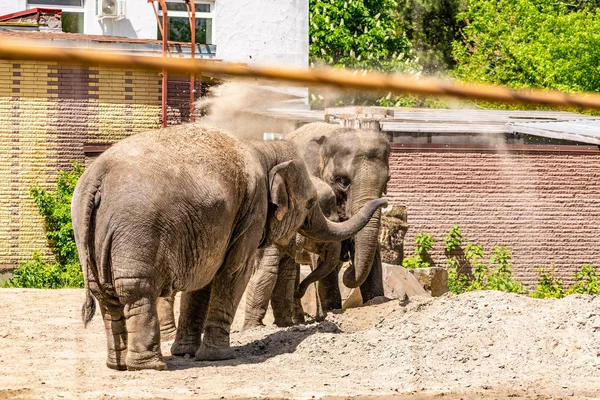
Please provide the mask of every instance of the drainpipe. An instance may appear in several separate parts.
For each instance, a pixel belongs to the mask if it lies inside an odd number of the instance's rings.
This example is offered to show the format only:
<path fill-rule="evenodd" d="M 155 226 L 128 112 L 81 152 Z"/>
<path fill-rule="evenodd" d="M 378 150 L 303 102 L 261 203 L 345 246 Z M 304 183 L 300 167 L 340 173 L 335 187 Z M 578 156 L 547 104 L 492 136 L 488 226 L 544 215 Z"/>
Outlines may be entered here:
<path fill-rule="evenodd" d="M 155 0 L 147 0 L 148 3 L 151 3 L 157 22 L 158 27 L 162 37 L 162 58 L 166 57 L 168 49 L 168 41 L 167 37 L 168 33 L 168 26 L 167 9 L 164 0 L 158 0 L 162 9 L 163 14 L 162 21 L 162 25 L 154 2 Z M 167 127 L 167 71 L 163 68 L 162 75 L 162 81 L 161 110 L 162 127 Z"/>
<path fill-rule="evenodd" d="M 196 29 L 195 3 L 191 3 L 190 0 L 185 0 L 187 9 L 191 32 L 191 59 L 194 60 L 195 58 L 196 34 Z M 195 98 L 195 74 L 191 72 L 190 77 L 190 122 L 195 122 L 195 104 L 194 106 Z"/>
<path fill-rule="evenodd" d="M 168 17 L 167 8 L 166 4 L 164 0 L 159 0 L 160 5 L 162 10 L 162 57 L 165 58 L 167 57 L 168 47 Z M 168 82 L 167 77 L 167 70 L 163 68 L 162 75 L 162 118 L 162 128 L 167 127 L 167 103 L 168 91 L 167 86 Z"/>

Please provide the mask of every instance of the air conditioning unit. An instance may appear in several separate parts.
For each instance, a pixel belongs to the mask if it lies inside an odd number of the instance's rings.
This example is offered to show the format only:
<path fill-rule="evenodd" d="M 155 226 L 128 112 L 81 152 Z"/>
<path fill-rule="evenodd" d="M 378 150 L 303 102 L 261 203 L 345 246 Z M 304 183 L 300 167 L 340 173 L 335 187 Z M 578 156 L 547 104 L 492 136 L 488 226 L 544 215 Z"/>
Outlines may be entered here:
<path fill-rule="evenodd" d="M 96 0 L 96 14 L 98 18 L 105 18 L 120 19 L 125 18 L 125 0 Z"/>

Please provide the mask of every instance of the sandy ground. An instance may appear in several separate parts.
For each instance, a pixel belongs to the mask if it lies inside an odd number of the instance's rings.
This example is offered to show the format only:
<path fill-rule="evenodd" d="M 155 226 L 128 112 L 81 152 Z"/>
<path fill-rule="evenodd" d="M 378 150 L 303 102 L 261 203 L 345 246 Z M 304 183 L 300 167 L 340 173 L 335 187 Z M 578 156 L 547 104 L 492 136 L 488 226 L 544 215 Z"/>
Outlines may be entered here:
<path fill-rule="evenodd" d="M 539 300 L 496 292 L 476 292 L 459 296 L 447 295 L 435 299 L 414 298 L 409 302 L 392 301 L 331 314 L 326 321 L 282 329 L 270 326 L 232 334 L 232 343 L 238 354 L 236 361 L 204 362 L 172 357 L 169 352 L 171 341 L 162 346 L 170 371 L 117 372 L 104 367 L 105 339 L 101 318 L 97 315 L 86 330 L 80 320 L 80 308 L 84 298 L 83 290 L 52 290 L 0 289 L 0 398 L 33 399 L 166 399 L 249 398 L 258 397 L 307 399 L 323 397 L 341 399 L 353 397 L 375 399 L 394 397 L 398 399 L 551 398 L 600 398 L 600 297 L 572 296 L 559 300 Z"/>

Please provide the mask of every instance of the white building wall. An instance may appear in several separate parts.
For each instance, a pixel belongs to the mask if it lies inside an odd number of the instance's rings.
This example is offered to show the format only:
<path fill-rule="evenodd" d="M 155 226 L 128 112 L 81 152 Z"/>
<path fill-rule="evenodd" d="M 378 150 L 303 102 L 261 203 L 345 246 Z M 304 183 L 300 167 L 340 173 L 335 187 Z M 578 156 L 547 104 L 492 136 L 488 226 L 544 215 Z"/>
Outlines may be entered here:
<path fill-rule="evenodd" d="M 0 0 L 0 15 L 5 15 L 24 10 L 26 9 L 26 0 Z"/>
<path fill-rule="evenodd" d="M 306 67 L 308 63 L 308 0 L 216 0 L 215 43 L 217 47 L 217 57 L 226 61 L 254 64 L 284 65 L 298 67 Z"/>
<path fill-rule="evenodd" d="M 269 65 L 283 65 L 295 67 L 306 67 L 308 63 L 308 0 L 215 0 L 213 44 L 217 44 L 217 58 L 225 61 Z M 98 19 L 95 14 L 96 0 L 84 0 L 84 34 L 123 36 L 134 38 L 157 39 L 157 30 L 156 19 L 151 5 L 145 0 L 126 0 L 126 18 L 117 21 L 110 19 Z M 0 0 L 0 15 L 28 9 L 26 0 Z M 77 11 L 64 6 L 63 11 Z"/>
<path fill-rule="evenodd" d="M 96 0 L 85 0 L 85 12 L 84 33 L 96 35 L 124 36 L 129 38 L 152 39 L 157 39 L 157 27 L 156 18 L 151 4 L 144 0 L 126 0 L 125 10 L 126 16 L 124 19 L 118 20 L 104 18 L 99 20 L 96 16 Z"/>

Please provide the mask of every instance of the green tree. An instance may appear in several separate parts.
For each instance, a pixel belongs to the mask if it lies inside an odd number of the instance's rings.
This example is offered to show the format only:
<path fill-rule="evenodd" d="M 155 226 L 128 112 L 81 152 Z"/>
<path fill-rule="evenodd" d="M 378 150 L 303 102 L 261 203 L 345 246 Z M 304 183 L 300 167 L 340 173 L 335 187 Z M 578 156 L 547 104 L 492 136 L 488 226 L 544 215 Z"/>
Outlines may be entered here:
<path fill-rule="evenodd" d="M 453 42 L 454 56 L 457 63 L 453 75 L 464 80 L 506 85 L 517 88 L 532 87 L 574 91 L 598 91 L 600 87 L 600 34 L 600 18 L 596 1 L 583 1 L 573 4 L 551 0 L 466 0 L 466 10 L 457 16 L 466 25 L 462 30 L 462 40 Z"/>
<path fill-rule="evenodd" d="M 398 4 L 396 0 L 310 0 L 310 24 L 309 28 L 310 40 L 310 58 L 312 63 L 319 64 L 324 64 L 357 69 L 369 69 L 387 72 L 400 72 L 415 71 L 417 65 L 413 60 L 410 54 L 410 42 L 402 28 L 402 24 L 398 14 Z"/>
<path fill-rule="evenodd" d="M 429 75 L 443 73 L 453 68 L 455 63 L 452 53 L 452 43 L 460 38 L 460 28 L 464 25 L 463 21 L 456 18 L 459 12 L 463 11 L 465 0 L 399 0 L 399 14 L 405 30 L 417 57 L 418 63 L 422 66 L 424 74 Z"/>

